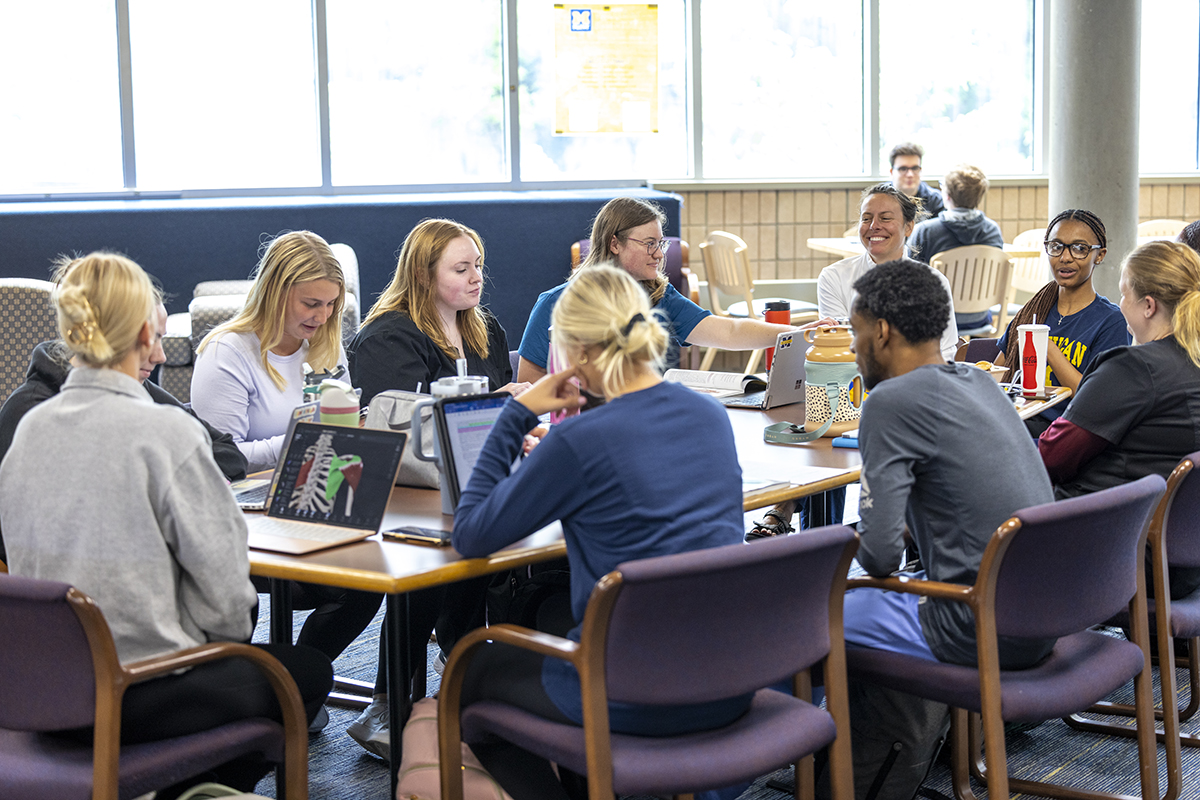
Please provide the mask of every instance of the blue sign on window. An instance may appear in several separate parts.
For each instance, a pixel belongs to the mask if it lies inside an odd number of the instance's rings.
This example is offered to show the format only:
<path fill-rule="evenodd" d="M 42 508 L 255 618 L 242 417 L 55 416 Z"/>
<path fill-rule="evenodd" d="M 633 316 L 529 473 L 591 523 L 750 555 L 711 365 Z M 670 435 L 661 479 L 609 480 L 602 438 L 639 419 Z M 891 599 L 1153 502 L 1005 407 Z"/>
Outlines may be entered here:
<path fill-rule="evenodd" d="M 592 13 L 590 9 L 572 9 L 570 12 L 570 30 L 580 32 L 590 32 L 592 28 Z"/>

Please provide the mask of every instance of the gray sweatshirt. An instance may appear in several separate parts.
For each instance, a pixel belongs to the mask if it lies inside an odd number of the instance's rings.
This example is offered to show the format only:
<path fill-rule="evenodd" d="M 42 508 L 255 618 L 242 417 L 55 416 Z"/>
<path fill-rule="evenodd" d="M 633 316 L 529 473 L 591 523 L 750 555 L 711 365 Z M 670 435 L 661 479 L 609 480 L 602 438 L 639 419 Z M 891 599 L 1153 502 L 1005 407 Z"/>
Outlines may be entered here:
<path fill-rule="evenodd" d="M 13 574 L 70 583 L 93 598 L 106 616 L 122 664 L 216 640 L 245 640 L 251 635 L 250 611 L 257 599 L 249 577 L 246 525 L 225 480 L 212 459 L 209 439 L 201 424 L 179 408 L 156 404 L 137 381 L 114 370 L 82 367 L 72 370 L 60 394 L 32 409 L 18 425 L 11 447 L 0 468 L 0 516 Z"/>

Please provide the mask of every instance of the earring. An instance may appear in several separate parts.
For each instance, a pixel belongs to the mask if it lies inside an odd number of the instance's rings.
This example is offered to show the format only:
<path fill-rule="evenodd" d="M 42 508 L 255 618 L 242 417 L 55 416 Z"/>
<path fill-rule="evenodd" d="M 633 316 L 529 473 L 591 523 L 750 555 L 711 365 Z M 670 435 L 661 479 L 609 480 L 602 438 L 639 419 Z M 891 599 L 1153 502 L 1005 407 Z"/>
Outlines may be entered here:
<path fill-rule="evenodd" d="M 580 357 L 577 361 L 577 365 L 586 365 L 589 361 L 588 357 L 586 353 L 582 353 Z"/>

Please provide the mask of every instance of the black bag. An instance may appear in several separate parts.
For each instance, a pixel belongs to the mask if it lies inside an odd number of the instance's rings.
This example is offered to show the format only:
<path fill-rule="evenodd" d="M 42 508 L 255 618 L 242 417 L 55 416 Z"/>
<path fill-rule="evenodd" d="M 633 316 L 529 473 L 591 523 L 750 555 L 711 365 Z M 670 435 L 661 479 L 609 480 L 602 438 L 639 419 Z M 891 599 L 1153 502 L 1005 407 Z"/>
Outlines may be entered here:
<path fill-rule="evenodd" d="M 566 629 L 562 628 L 570 614 L 570 573 L 567 558 L 562 558 L 535 564 L 498 574 L 487 591 L 487 621 L 489 625 L 506 623 L 518 625 L 564 636 L 574 624 L 573 619 Z M 543 628 L 539 626 L 539 611 L 542 619 Z"/>

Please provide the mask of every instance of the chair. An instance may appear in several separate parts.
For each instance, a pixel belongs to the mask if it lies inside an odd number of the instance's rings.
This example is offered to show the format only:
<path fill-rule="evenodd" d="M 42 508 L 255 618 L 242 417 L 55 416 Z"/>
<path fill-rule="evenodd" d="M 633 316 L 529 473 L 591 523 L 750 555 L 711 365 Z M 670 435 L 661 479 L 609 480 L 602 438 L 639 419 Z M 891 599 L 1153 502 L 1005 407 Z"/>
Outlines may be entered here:
<path fill-rule="evenodd" d="M 679 237 L 668 236 L 664 238 L 671 242 L 663 261 L 663 269 L 669 282 L 685 297 L 699 305 L 699 285 L 696 277 L 689 267 L 689 244 Z M 572 271 L 576 270 L 590 252 L 591 244 L 590 238 L 575 242 L 571 246 L 571 259 Z"/>
<path fill-rule="evenodd" d="M 167 334 L 162 341 L 166 360 L 161 370 L 160 384 L 181 402 L 189 402 L 195 349 L 211 329 L 230 319 L 242 310 L 253 280 L 219 280 L 202 282 L 196 285 L 188 313 L 173 314 L 168 317 Z M 344 243 L 331 243 L 330 248 L 342 268 L 346 281 L 347 293 L 342 316 L 342 340 L 344 346 L 348 346 L 357 332 L 361 316 L 358 260 L 354 249 Z"/>
<path fill-rule="evenodd" d="M 812 790 L 812 753 L 832 742 L 830 763 L 833 798 L 853 798 L 841 620 L 845 575 L 857 547 L 857 535 L 845 526 L 832 526 L 750 545 L 736 545 L 624 563 L 597 583 L 585 613 L 580 644 L 508 624 L 477 630 L 460 641 L 449 658 L 439 696 L 439 726 L 443 799 L 462 800 L 459 733 L 468 743 L 496 735 L 588 777 L 590 798 L 697 791 L 730 785 L 799 759 L 797 786 Z M 499 702 L 477 702 L 460 711 L 461 684 L 474 650 L 491 638 L 572 662 L 581 675 L 584 727 L 557 724 Z M 644 737 L 609 733 L 608 701 L 656 704 L 695 703 L 756 691 L 749 712 L 725 728 L 671 737 Z M 823 665 L 829 713 L 810 704 L 809 665 Z M 763 687 L 792 677 L 795 697 Z M 754 658 L 745 658 L 745 642 L 755 642 Z"/>
<path fill-rule="evenodd" d="M 851 677 L 951 705 L 952 780 L 958 800 L 974 799 L 969 777 L 969 761 L 974 761 L 975 776 L 986 782 L 989 798 L 1008 798 L 1010 789 L 1036 795 L 1079 798 L 1112 798 L 1116 796 L 1008 777 L 1004 722 L 1038 722 L 1083 710 L 1133 678 L 1137 703 L 1139 767 L 1143 799 L 1156 796 L 1158 787 L 1146 616 L 1144 553 L 1149 517 L 1166 486 L 1161 476 L 1152 476 L 1089 495 L 1020 510 L 996 530 L 986 549 L 973 587 L 893 577 L 851 579 L 850 586 L 873 586 L 968 604 L 974 613 L 979 667 L 962 666 L 867 648 L 847 648 L 847 663 Z M 1051 654 L 1040 664 L 1024 670 L 1000 670 L 997 636 L 1058 638 Z M 1135 643 L 1088 629 L 1112 617 L 1122 607 L 1129 607 Z M 987 768 L 979 761 L 978 714 L 982 715 Z"/>
<path fill-rule="evenodd" d="M 1156 711 L 1155 716 L 1164 722 L 1163 730 L 1157 732 L 1157 739 L 1165 744 L 1168 775 L 1168 799 L 1182 795 L 1181 746 L 1200 747 L 1200 737 L 1181 733 L 1179 723 L 1194 717 L 1200 705 L 1200 590 L 1178 600 L 1171 600 L 1168 567 L 1200 567 L 1200 472 L 1193 471 L 1200 459 L 1200 450 L 1184 458 L 1173 470 L 1168 480 L 1166 493 L 1155 512 L 1148 534 L 1155 595 L 1149 606 L 1149 623 L 1157 643 L 1162 698 L 1177 698 L 1174 639 L 1188 640 L 1188 703 L 1181 708 L 1173 702 Z M 1133 728 L 1072 715 L 1065 720 L 1076 729 L 1133 737 Z M 1104 715 L 1132 716 L 1136 710 L 1132 705 L 1101 701 L 1089 710 Z M 1128 625 L 1128 620 L 1118 618 L 1117 622 Z"/>
<path fill-rule="evenodd" d="M 996 332 L 1001 335 L 1006 330 L 1009 320 L 1019 312 L 1023 304 L 1016 302 L 1017 291 L 1033 295 L 1052 279 L 1047 256 L 1043 251 L 1036 257 L 1011 258 L 1011 274 L 1004 301 L 992 307 L 991 310 L 996 321 Z M 1017 235 L 1012 242 L 1015 247 L 1040 250 L 1045 239 L 1045 228 L 1027 230 Z"/>
<path fill-rule="evenodd" d="M 859 235 L 860 224 L 856 223 L 844 231 L 842 235 L 843 238 L 852 239 L 857 239 Z"/>
<path fill-rule="evenodd" d="M 955 361 L 975 363 L 981 361 L 994 361 L 999 354 L 998 339 L 994 338 L 976 338 L 963 343 L 956 352 Z"/>
<path fill-rule="evenodd" d="M 243 754 L 259 752 L 281 765 L 279 797 L 302 800 L 307 797 L 307 737 L 304 711 L 296 685 L 281 664 L 260 648 L 234 643 L 211 644 L 124 665 L 119 664 L 112 636 L 100 610 L 89 597 L 66 584 L 0 574 L 0 797 L 16 800 L 51 797 L 61 800 L 114 800 L 134 797 L 175 784 Z M 120 712 L 123 694 L 129 685 L 209 661 L 236 656 L 251 660 L 267 675 L 283 710 L 284 725 L 265 719 L 246 719 L 203 732 L 145 744 L 120 746 Z M 93 746 L 40 733 L 95 725 Z"/>
<path fill-rule="evenodd" d="M 992 306 L 1004 302 L 1010 280 L 1011 264 L 1009 257 L 1002 249 L 983 245 L 973 245 L 951 249 L 934 255 L 930 262 L 931 266 L 945 275 L 950 282 L 955 314 L 976 314 L 988 311 Z M 985 325 L 975 328 L 959 331 L 960 337 L 987 334 L 996 331 L 992 325 Z"/>
<path fill-rule="evenodd" d="M 24 382 L 31 354 L 35 346 L 42 342 L 58 338 L 56 313 L 50 301 L 52 283 L 40 280 L 20 278 L 0 278 L 0 318 L 5 319 L 5 331 L 0 346 L 0 404 Z"/>
<path fill-rule="evenodd" d="M 1137 227 L 1137 234 L 1139 238 L 1176 238 L 1188 224 L 1185 220 L 1155 219 L 1139 223 Z"/>
<path fill-rule="evenodd" d="M 747 245 L 740 237 L 726 232 L 716 231 L 709 234 L 707 240 L 699 245 L 705 265 L 712 311 L 715 315 L 731 318 L 763 319 L 767 303 L 784 299 L 791 304 L 791 320 L 794 325 L 817 318 L 817 305 L 808 302 L 783 298 L 754 298 L 754 286 Z M 745 369 L 746 374 L 754 373 L 763 350 L 753 350 Z M 699 368 L 709 370 L 718 349 L 709 347 Z M 721 300 L 721 294 L 740 296 L 743 300 L 724 307 Z"/>

